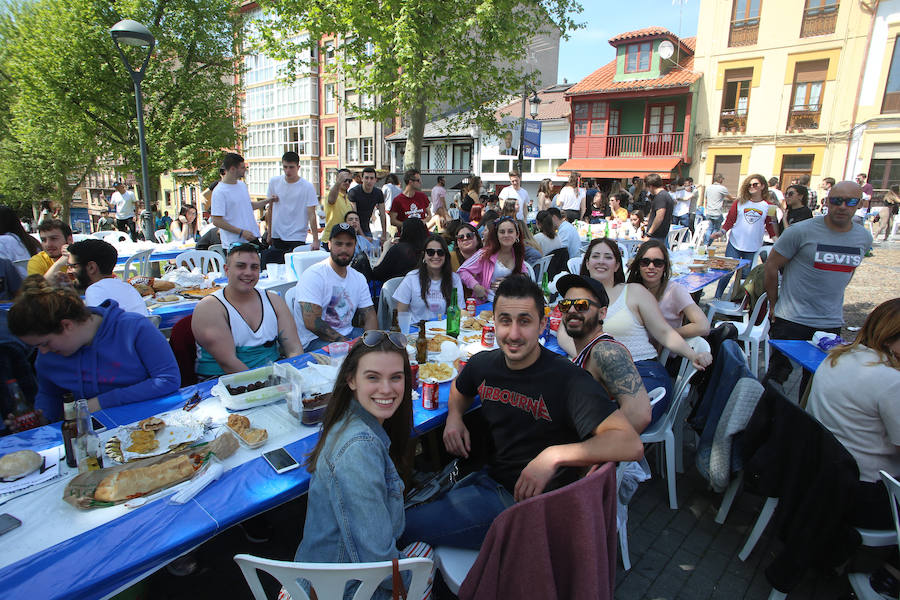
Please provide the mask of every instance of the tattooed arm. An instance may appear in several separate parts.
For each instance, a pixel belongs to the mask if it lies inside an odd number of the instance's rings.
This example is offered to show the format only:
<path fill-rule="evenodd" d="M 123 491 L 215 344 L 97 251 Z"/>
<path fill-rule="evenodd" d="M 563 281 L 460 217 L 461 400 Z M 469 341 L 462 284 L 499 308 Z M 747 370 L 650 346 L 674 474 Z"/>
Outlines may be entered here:
<path fill-rule="evenodd" d="M 357 313 L 363 323 L 363 329 L 366 331 L 378 329 L 377 317 L 374 305 L 359 309 Z"/>
<path fill-rule="evenodd" d="M 617 342 L 601 341 L 595 345 L 591 352 L 591 356 L 586 368 L 606 389 L 612 399 L 617 402 L 627 419 L 637 432 L 641 433 L 651 421 L 651 411 L 649 397 L 630 354 L 626 348 Z"/>
<path fill-rule="evenodd" d="M 306 329 L 315 334 L 319 339 L 330 342 L 335 341 L 347 341 L 346 337 L 342 335 L 325 322 L 322 317 L 322 307 L 310 302 L 300 302 L 301 313 L 303 318 L 303 322 Z"/>

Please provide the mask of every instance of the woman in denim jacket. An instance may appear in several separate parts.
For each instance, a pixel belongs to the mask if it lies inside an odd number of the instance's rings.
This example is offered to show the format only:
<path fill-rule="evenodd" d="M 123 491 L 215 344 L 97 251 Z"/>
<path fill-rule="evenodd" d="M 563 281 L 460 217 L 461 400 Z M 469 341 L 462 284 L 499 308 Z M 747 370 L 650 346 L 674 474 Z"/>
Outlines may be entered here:
<path fill-rule="evenodd" d="M 342 563 L 387 561 L 410 556 L 429 556 L 432 549 L 424 544 L 412 544 L 401 553 L 395 545 L 405 526 L 402 474 L 409 475 L 413 446 L 408 440 L 412 425 L 411 375 L 404 335 L 368 330 L 350 351 L 342 365 L 325 415 L 321 434 L 317 444 L 307 458 L 305 466 L 312 475 L 303 537 L 294 559 L 300 562 Z M 391 598 L 389 578 L 373 598 Z M 345 598 L 351 598 L 358 586 L 349 587 Z M 283 589 L 279 599 L 288 597 Z"/>

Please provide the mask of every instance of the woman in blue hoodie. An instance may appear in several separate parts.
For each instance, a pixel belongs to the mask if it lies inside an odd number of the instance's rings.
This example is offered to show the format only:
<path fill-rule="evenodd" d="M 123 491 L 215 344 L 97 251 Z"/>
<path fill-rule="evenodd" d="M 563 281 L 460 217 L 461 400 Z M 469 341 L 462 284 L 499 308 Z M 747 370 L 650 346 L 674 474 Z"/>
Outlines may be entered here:
<path fill-rule="evenodd" d="M 19 296 L 9 313 L 9 330 L 24 342 L 39 349 L 40 353 L 35 364 L 38 382 L 35 408 L 41 410 L 50 423 L 62 419 L 62 400 L 64 392 L 72 392 L 75 398 L 86 398 L 91 411 L 162 397 L 178 390 L 180 383 L 180 372 L 171 348 L 159 330 L 144 316 L 123 311 L 114 300 L 108 300 L 97 307 L 87 307 L 74 290 L 50 286 L 42 276 L 29 276 L 24 282 Z"/>

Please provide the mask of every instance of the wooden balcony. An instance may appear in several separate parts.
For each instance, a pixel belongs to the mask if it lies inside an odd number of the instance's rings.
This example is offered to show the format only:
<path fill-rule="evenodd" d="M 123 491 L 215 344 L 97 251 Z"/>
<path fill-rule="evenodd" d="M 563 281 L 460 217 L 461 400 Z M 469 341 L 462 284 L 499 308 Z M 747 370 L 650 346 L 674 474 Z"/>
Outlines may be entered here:
<path fill-rule="evenodd" d="M 754 45 L 757 43 L 759 27 L 759 18 L 745 19 L 732 21 L 729 36 L 728 47 L 734 47 Z"/>
<path fill-rule="evenodd" d="M 597 146 L 597 141 L 604 146 L 605 156 L 614 157 L 649 157 L 682 156 L 683 150 L 684 134 L 680 132 L 673 132 L 669 133 L 645 134 L 631 134 L 590 137 L 590 144 L 592 148 Z"/>
<path fill-rule="evenodd" d="M 732 109 L 721 111 L 720 117 L 719 130 L 720 133 L 744 133 L 746 130 L 747 118 L 747 114 L 746 110 L 742 111 Z"/>
<path fill-rule="evenodd" d="M 821 105 L 805 105 L 803 106 L 795 106 L 790 110 L 788 118 L 787 131 L 792 132 L 802 131 L 806 129 L 818 129 L 820 120 Z"/>
<path fill-rule="evenodd" d="M 831 34 L 835 31 L 837 16 L 837 7 L 833 7 L 823 8 L 818 7 L 806 10 L 802 22 L 800 38 Z"/>

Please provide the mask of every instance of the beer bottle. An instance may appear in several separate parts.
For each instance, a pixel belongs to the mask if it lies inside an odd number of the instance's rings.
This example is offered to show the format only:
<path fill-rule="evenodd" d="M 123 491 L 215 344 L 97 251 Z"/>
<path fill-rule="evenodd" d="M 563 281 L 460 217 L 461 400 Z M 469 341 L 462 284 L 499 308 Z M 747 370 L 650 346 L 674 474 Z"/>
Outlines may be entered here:
<path fill-rule="evenodd" d="M 427 353 L 428 342 L 426 336 L 426 321 L 422 320 L 418 324 L 419 330 L 416 342 L 416 361 L 421 365 L 427 363 L 428 358 Z"/>
<path fill-rule="evenodd" d="M 458 338 L 460 331 L 460 326 L 461 312 L 458 303 L 457 288 L 454 286 L 451 291 L 451 297 L 450 302 L 447 307 L 447 316 L 446 327 L 447 335 L 454 338 Z"/>
<path fill-rule="evenodd" d="M 392 309 L 392 319 L 390 329 L 390 331 L 394 331 L 404 333 L 406 332 L 401 332 L 398 319 L 398 309 Z"/>

